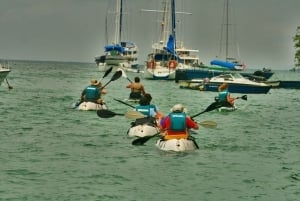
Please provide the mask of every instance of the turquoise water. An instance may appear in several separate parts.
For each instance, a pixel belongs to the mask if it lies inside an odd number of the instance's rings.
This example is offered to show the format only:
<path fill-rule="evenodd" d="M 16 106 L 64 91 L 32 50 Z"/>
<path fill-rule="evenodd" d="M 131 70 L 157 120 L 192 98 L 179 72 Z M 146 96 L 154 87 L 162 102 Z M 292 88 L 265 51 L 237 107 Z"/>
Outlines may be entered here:
<path fill-rule="evenodd" d="M 5 83 L 0 86 L 0 117 L 0 200 L 18 201 L 23 200 L 38 201 L 42 200 L 103 201 L 151 201 L 155 200 L 162 201 L 202 200 L 207 201 L 223 200 L 234 201 L 239 200 L 254 201 L 293 201 L 300 200 L 300 137 L 299 132 L 300 90 L 272 89 L 269 94 L 250 94 L 247 101 L 239 99 L 237 103 L 239 111 L 221 113 L 214 111 L 203 114 L 197 118 L 198 122 L 212 120 L 218 123 L 218 127 L 214 129 L 202 128 L 193 135 L 201 149 L 190 153 L 168 153 L 159 151 L 154 145 L 155 139 L 150 140 L 143 146 L 131 146 L 131 140 L 125 136 L 131 120 L 118 116 L 108 119 L 100 119 L 94 111 L 85 112 L 72 109 L 72 104 L 76 102 L 81 92 L 91 79 L 100 79 L 104 74 L 99 72 L 94 64 L 41 62 L 15 62 L 11 64 L 12 71 L 8 77 L 9 83 L 15 88 L 9 92 Z M 185 104 L 192 115 L 204 110 L 214 99 L 215 93 L 180 89 L 178 85 L 170 81 L 154 81 L 142 79 L 147 91 L 153 95 L 153 101 L 167 114 L 171 106 L 177 103 Z M 123 114 L 131 108 L 112 99 L 126 99 L 130 91 L 124 87 L 129 83 L 124 77 L 107 85 L 107 94 L 104 98 L 110 110 Z M 275 75 L 279 78 L 299 78 L 299 76 L 286 71 L 278 71 Z M 136 74 L 127 72 L 128 77 L 133 79 Z M 113 73 L 102 81 L 108 82 Z"/>

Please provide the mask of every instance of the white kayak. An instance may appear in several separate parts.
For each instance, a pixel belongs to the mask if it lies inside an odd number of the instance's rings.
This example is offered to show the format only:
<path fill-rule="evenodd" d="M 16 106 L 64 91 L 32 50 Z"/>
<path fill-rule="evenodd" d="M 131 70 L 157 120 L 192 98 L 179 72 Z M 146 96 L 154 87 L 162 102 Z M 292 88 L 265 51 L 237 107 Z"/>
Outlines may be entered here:
<path fill-rule="evenodd" d="M 136 125 L 130 128 L 129 129 L 127 133 L 129 137 L 139 137 L 152 136 L 157 134 L 160 133 L 160 129 L 156 126 L 152 124 L 148 123 L 146 123 L 142 124 Z"/>
<path fill-rule="evenodd" d="M 193 141 L 195 140 L 183 139 L 172 139 L 168 140 L 158 139 L 156 143 L 156 146 L 161 150 L 166 151 L 170 151 L 181 152 L 190 151 L 198 149 L 198 145 Z"/>
<path fill-rule="evenodd" d="M 83 102 L 76 108 L 80 110 L 86 110 L 84 111 L 91 110 L 106 110 L 107 108 L 107 107 L 105 103 L 101 105 L 101 104 L 96 103 L 92 102 Z"/>
<path fill-rule="evenodd" d="M 229 112 L 237 110 L 237 107 L 233 106 L 234 107 L 222 107 L 218 108 L 218 111 L 221 112 Z"/>

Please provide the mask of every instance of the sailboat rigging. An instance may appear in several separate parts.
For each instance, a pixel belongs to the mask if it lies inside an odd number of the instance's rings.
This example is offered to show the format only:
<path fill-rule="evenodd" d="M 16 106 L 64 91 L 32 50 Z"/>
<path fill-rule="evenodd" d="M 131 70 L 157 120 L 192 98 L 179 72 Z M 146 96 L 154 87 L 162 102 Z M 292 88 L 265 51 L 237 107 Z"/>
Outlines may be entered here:
<path fill-rule="evenodd" d="M 116 5 L 115 9 L 117 9 L 112 13 L 115 15 L 114 20 L 114 36 L 112 44 L 105 43 L 108 44 L 104 48 L 104 55 L 96 56 L 95 61 L 100 71 L 105 71 L 112 66 L 116 69 L 120 67 L 126 70 L 136 70 L 138 67 L 138 47 L 134 42 L 130 41 L 123 40 L 123 13 L 124 15 L 123 6 L 123 0 L 116 0 Z M 109 34 L 107 25 L 108 25 L 107 14 L 105 23 L 106 25 L 106 31 L 105 35 L 107 42 Z"/>
<path fill-rule="evenodd" d="M 223 20 L 221 30 L 220 47 L 219 54 L 216 59 L 211 61 L 211 65 L 215 65 L 223 67 L 228 68 L 231 70 L 244 70 L 245 68 L 245 64 L 240 61 L 240 58 L 238 44 L 233 44 L 236 42 L 236 38 L 233 36 L 234 34 L 232 19 L 231 18 L 230 13 L 232 13 L 230 4 L 230 0 L 225 0 L 224 3 L 223 16 Z"/>

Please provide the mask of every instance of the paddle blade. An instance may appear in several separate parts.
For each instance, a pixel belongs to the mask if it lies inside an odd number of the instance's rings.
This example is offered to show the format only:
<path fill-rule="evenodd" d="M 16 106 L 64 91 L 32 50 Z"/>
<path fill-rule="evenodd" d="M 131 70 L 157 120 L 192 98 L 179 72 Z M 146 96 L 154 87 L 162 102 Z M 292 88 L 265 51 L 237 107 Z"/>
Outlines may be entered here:
<path fill-rule="evenodd" d="M 113 117 L 117 115 L 121 115 L 121 116 L 124 114 L 120 114 L 107 110 L 97 110 L 97 115 L 102 118 L 109 118 Z"/>
<path fill-rule="evenodd" d="M 129 111 L 125 113 L 125 117 L 129 119 L 137 119 L 146 117 L 147 116 L 137 111 L 131 110 L 133 111 Z"/>
<path fill-rule="evenodd" d="M 241 99 L 246 100 L 247 100 L 247 95 L 243 95 L 241 98 Z"/>
<path fill-rule="evenodd" d="M 118 79 L 122 76 L 122 71 L 116 71 L 113 76 L 112 75 L 111 81 L 114 81 Z"/>
<path fill-rule="evenodd" d="M 111 66 L 105 73 L 102 78 L 104 78 L 112 71 L 113 67 Z"/>
<path fill-rule="evenodd" d="M 136 145 L 139 146 L 140 145 L 144 145 L 144 143 L 145 143 L 152 138 L 158 135 L 159 134 L 156 134 L 152 136 L 147 136 L 138 138 L 132 141 L 132 145 Z"/>
<path fill-rule="evenodd" d="M 200 126 L 207 128 L 216 128 L 217 127 L 217 123 L 213 121 L 205 121 L 198 123 Z"/>

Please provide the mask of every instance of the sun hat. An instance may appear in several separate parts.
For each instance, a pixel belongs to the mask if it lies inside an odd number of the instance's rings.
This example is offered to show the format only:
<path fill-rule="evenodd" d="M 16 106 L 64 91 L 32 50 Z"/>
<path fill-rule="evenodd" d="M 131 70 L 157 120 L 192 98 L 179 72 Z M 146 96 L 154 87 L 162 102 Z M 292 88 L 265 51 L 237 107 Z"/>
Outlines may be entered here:
<path fill-rule="evenodd" d="M 181 104 L 177 104 L 173 106 L 170 111 L 173 112 L 183 112 L 187 113 L 187 109 Z"/>
<path fill-rule="evenodd" d="M 97 86 L 101 84 L 102 83 L 94 79 L 93 78 L 90 82 L 92 86 L 93 85 Z"/>

